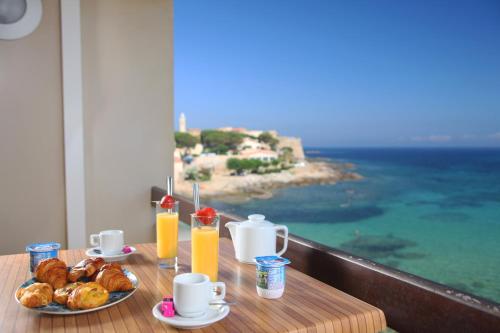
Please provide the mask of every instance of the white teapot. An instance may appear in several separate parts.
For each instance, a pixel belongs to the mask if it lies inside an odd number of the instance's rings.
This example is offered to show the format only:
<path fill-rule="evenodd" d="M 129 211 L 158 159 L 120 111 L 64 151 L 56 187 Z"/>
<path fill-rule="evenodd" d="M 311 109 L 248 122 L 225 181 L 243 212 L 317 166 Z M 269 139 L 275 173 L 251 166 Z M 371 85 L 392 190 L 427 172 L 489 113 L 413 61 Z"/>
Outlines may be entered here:
<path fill-rule="evenodd" d="M 240 222 L 229 222 L 224 225 L 229 229 L 233 243 L 237 260 L 244 263 L 254 264 L 254 258 L 258 256 L 271 256 L 275 255 L 280 256 L 286 251 L 288 240 L 288 228 L 284 225 L 277 225 L 265 220 L 265 215 L 256 214 L 248 216 L 248 221 Z M 284 230 L 284 241 L 283 248 L 276 254 L 276 239 L 278 230 Z"/>

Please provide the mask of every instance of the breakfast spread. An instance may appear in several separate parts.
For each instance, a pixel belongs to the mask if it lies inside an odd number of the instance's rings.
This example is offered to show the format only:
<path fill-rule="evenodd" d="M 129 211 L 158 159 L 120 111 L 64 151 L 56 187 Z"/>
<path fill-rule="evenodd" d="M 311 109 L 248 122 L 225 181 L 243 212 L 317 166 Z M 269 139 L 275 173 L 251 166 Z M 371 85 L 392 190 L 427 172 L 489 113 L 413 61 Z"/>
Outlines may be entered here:
<path fill-rule="evenodd" d="M 68 267 L 65 262 L 57 257 L 60 245 L 56 243 L 30 244 L 27 249 L 30 253 L 30 264 L 34 277 L 17 289 L 16 298 L 23 306 L 47 313 L 75 314 L 103 308 L 125 299 L 137 289 L 138 283 L 137 277 L 114 262 L 110 262 L 115 257 L 120 257 L 135 252 L 135 248 L 124 245 L 124 234 L 122 230 L 106 230 L 90 236 L 91 245 L 98 246 L 92 249 L 98 255 L 82 260 L 72 267 Z M 226 288 L 225 282 L 218 282 L 219 246 L 219 232 L 220 214 L 212 207 L 200 208 L 199 197 L 199 186 L 194 186 L 195 211 L 191 216 L 191 273 L 176 274 L 173 280 L 173 295 L 164 297 L 153 309 L 153 314 L 157 319 L 179 328 L 193 329 L 203 327 L 221 320 L 229 314 L 229 305 L 235 303 L 225 302 Z M 259 296 L 272 299 L 281 297 L 284 291 L 286 276 L 285 267 L 290 261 L 279 256 L 287 250 L 288 232 L 287 227 L 266 221 L 264 215 L 254 214 L 246 222 L 228 222 L 225 226 L 229 229 L 233 243 L 237 261 L 256 264 L 256 289 Z M 169 192 L 156 203 L 157 253 L 160 268 L 173 268 L 177 266 L 179 210 L 179 203 L 172 195 L 172 178 L 168 177 Z M 277 251 L 276 246 L 279 231 L 283 232 L 283 248 Z"/>
<path fill-rule="evenodd" d="M 108 264 L 101 258 L 91 258 L 83 260 L 68 270 L 66 263 L 58 258 L 49 258 L 40 261 L 35 269 L 35 282 L 17 290 L 16 297 L 21 304 L 29 308 L 37 308 L 57 303 L 63 305 L 72 310 L 84 310 L 97 308 L 107 303 L 110 298 L 110 293 L 134 290 L 134 286 L 122 269 L 120 265 L 115 263 Z"/>

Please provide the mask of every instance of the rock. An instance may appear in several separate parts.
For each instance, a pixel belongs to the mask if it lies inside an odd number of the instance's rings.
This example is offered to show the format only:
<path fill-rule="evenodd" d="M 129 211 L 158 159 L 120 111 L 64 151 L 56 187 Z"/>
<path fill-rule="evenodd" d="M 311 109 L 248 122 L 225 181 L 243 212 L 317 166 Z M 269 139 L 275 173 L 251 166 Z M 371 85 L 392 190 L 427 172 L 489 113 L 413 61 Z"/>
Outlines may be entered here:
<path fill-rule="evenodd" d="M 217 198 L 224 200 L 224 196 L 245 195 L 253 198 L 266 199 L 272 197 L 272 191 L 275 189 L 293 186 L 303 186 L 317 184 L 334 184 L 339 181 L 349 181 L 363 179 L 361 175 L 351 172 L 345 172 L 343 168 L 339 165 L 327 162 L 307 162 L 303 167 L 286 170 L 279 173 L 264 174 L 264 175 L 251 174 L 240 176 L 231 176 L 224 172 L 214 172 L 210 181 L 200 183 L 200 193 L 202 197 L 209 198 Z M 192 193 L 192 182 L 177 179 L 175 186 L 176 192 L 189 197 Z"/>

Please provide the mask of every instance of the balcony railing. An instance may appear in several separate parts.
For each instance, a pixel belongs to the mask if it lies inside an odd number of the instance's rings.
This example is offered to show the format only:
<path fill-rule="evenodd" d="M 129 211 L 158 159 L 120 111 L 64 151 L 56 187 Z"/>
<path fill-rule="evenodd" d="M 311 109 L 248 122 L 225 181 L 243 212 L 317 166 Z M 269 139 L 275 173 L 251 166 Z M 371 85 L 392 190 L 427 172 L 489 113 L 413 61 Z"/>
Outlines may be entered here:
<path fill-rule="evenodd" d="M 314 242 L 295 235 L 289 235 L 288 249 L 285 256 L 292 260 L 292 267 L 323 282 L 384 310 L 389 326 L 401 332 L 497 332 L 500 328 L 500 304 L 496 303 L 414 275 Z M 191 199 L 176 195 L 176 199 L 180 201 L 180 221 L 190 221 L 190 214 L 195 211 Z M 228 230 L 222 226 L 229 221 L 240 221 L 245 219 L 234 215 L 222 214 L 220 236 L 230 238 Z M 151 200 L 160 200 L 165 193 L 162 188 L 152 187 Z M 282 238 L 278 236 L 278 243 L 282 242 Z"/>

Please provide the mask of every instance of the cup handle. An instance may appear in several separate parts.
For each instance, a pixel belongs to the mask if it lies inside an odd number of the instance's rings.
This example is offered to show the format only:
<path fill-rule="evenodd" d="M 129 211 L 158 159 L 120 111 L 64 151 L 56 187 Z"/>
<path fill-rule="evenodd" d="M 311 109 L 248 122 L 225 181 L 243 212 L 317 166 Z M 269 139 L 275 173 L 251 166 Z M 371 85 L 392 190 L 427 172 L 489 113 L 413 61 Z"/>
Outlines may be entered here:
<path fill-rule="evenodd" d="M 99 239 L 99 234 L 91 234 L 90 237 L 90 244 L 93 246 L 100 246 Z M 97 242 L 96 240 L 97 238 Z"/>
<path fill-rule="evenodd" d="M 212 300 L 222 300 L 225 298 L 226 292 L 226 286 L 224 282 L 214 282 L 216 283 L 212 283 L 213 289 L 215 289 L 216 291 L 216 293 L 212 298 Z M 219 294 L 217 294 L 217 290 L 221 290 Z"/>
<path fill-rule="evenodd" d="M 287 226 L 283 225 L 276 225 L 275 227 L 277 231 L 279 230 L 283 230 L 284 234 L 283 246 L 282 250 L 277 253 L 277 256 L 280 256 L 284 254 L 287 249 L 288 239 L 288 230 Z"/>

